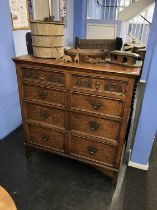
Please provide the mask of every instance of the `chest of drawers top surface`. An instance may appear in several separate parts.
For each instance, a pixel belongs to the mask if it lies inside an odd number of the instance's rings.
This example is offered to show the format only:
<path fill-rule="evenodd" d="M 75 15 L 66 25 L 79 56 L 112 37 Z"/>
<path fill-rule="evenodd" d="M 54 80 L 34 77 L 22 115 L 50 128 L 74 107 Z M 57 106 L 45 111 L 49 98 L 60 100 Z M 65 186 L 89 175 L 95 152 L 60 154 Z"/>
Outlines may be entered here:
<path fill-rule="evenodd" d="M 72 63 L 55 62 L 57 61 L 53 59 L 43 59 L 28 55 L 23 55 L 25 56 L 20 56 L 13 59 L 15 62 L 15 63 L 35 65 L 43 65 L 49 67 L 53 67 L 57 69 L 61 69 L 59 68 L 66 70 L 72 69 L 73 70 L 77 69 L 77 71 L 84 71 L 95 73 L 108 73 L 114 75 L 119 75 L 129 77 L 135 77 L 135 78 L 139 76 L 141 68 L 133 67 L 129 67 L 121 65 L 111 64 L 108 63 L 99 65 L 83 63 L 78 64 Z"/>

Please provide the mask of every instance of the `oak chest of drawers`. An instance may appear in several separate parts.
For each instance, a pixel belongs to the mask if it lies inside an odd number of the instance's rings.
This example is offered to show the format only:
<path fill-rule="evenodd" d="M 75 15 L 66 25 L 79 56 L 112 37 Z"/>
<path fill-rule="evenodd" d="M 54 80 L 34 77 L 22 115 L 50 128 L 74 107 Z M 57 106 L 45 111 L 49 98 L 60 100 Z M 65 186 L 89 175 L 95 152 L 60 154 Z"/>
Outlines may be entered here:
<path fill-rule="evenodd" d="M 127 127 L 135 84 L 140 72 L 140 68 L 131 68 L 118 65 L 105 64 L 101 65 L 81 64 L 72 64 L 58 63 L 51 59 L 40 59 L 26 55 L 14 59 L 16 65 L 22 115 L 24 132 L 25 143 L 27 154 L 34 148 L 52 152 L 90 164 L 94 166 L 105 174 L 112 177 L 116 177 L 118 173 L 122 157 Z"/>

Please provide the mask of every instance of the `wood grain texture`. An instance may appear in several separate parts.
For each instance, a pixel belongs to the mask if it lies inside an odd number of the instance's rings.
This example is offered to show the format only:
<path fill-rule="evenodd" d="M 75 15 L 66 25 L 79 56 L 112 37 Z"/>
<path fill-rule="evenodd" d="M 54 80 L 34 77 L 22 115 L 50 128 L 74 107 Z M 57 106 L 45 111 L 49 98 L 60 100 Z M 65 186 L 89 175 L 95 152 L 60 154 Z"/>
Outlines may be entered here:
<path fill-rule="evenodd" d="M 35 64 L 40 66 L 44 65 L 45 67 L 43 68 L 50 67 L 59 68 L 63 70 L 64 69 L 69 69 L 69 68 L 73 70 L 82 71 L 87 70 L 84 72 L 100 73 L 101 73 L 101 76 L 104 72 L 109 73 L 113 73 L 112 75 L 126 76 L 133 77 L 137 77 L 141 74 L 140 73 L 141 68 L 127 67 L 114 64 L 108 64 L 108 63 L 100 65 L 95 65 L 83 63 L 77 64 L 74 63 L 70 64 L 71 63 L 56 62 L 56 60 L 50 59 L 43 59 L 39 58 L 29 55 L 23 55 L 25 56 L 20 56 L 13 59 L 16 63 L 27 64 Z"/>
<path fill-rule="evenodd" d="M 6 190 L 0 186 L 0 210 L 17 210 L 17 209 L 13 200 Z"/>
<path fill-rule="evenodd" d="M 77 93 L 74 93 L 72 96 L 72 108 L 75 109 L 98 114 L 105 115 L 112 117 L 117 117 L 121 118 L 123 113 L 123 108 L 124 102 L 120 100 L 118 100 L 111 98 L 102 98 L 97 96 L 85 95 Z M 112 110 L 111 108 L 112 106 Z"/>
<path fill-rule="evenodd" d="M 91 76 L 87 75 L 74 75 L 73 78 L 73 87 L 79 89 L 87 89 L 85 90 L 96 92 L 96 93 L 101 92 L 109 92 L 113 94 L 118 94 L 125 95 L 126 85 L 127 85 L 126 81 L 120 80 L 108 77 L 104 78 Z"/>
<path fill-rule="evenodd" d="M 24 90 L 24 98 L 30 100 L 41 102 L 53 104 L 61 105 L 65 106 L 65 92 L 63 91 L 52 89 L 47 88 L 43 87 L 36 86 L 28 84 L 23 86 Z"/>
<path fill-rule="evenodd" d="M 131 106 L 135 83 L 140 74 L 140 68 L 131 68 L 108 64 L 100 65 L 58 63 L 51 59 L 38 59 L 32 56 L 24 56 L 13 59 L 17 66 L 17 73 L 19 88 L 21 106 L 24 130 L 25 142 L 27 153 L 34 148 L 48 151 L 87 163 L 97 167 L 105 174 L 116 179 L 119 169 L 123 152 L 127 127 Z"/>
<path fill-rule="evenodd" d="M 72 116 L 72 130 L 74 130 L 79 131 L 92 136 L 105 137 L 103 138 L 111 139 L 117 141 L 118 141 L 119 130 L 120 128 L 120 123 L 116 121 L 112 120 L 105 119 L 86 115 L 73 113 Z"/>
<path fill-rule="evenodd" d="M 32 125 L 34 126 L 29 126 L 28 129 L 29 132 L 28 141 L 29 142 L 33 144 L 35 144 L 46 147 L 56 150 L 64 152 L 64 133 L 50 130 L 42 128 L 38 126 L 36 126 Z"/>
<path fill-rule="evenodd" d="M 44 106 L 37 105 L 32 103 L 26 103 L 27 116 L 27 120 L 28 119 L 41 122 L 59 127 L 64 128 L 65 117 L 64 116 L 64 111 L 59 109 L 51 108 Z"/>
<path fill-rule="evenodd" d="M 116 46 L 116 40 L 114 39 L 106 40 L 108 39 L 81 39 L 78 37 L 76 37 L 75 40 L 75 48 L 90 49 L 100 49 L 115 50 Z"/>
<path fill-rule="evenodd" d="M 63 72 L 59 72 L 54 69 L 53 73 L 52 71 L 43 71 L 43 69 L 41 69 L 30 67 L 25 67 L 23 68 L 22 69 L 22 77 L 24 81 L 30 81 L 37 82 L 43 84 L 47 84 L 55 86 L 63 86 L 65 85 L 65 81 L 64 74 Z"/>
<path fill-rule="evenodd" d="M 80 156 L 84 157 L 88 159 L 90 159 L 94 161 L 97 161 L 103 164 L 114 166 L 115 159 L 116 153 L 116 147 L 109 145 L 107 145 L 93 141 L 83 139 L 76 137 L 73 136 L 71 140 L 71 154 L 79 157 Z"/>

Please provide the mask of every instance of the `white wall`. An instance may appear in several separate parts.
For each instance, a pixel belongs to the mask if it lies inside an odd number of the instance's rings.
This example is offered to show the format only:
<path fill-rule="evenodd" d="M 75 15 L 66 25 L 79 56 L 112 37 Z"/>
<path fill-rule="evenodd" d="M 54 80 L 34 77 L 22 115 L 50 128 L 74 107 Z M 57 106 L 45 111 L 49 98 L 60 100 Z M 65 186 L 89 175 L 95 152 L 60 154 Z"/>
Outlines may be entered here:
<path fill-rule="evenodd" d="M 73 31 L 74 15 L 74 0 L 68 0 L 67 3 L 67 11 L 68 9 L 67 14 L 67 28 L 65 28 L 65 32 L 64 43 L 65 47 L 69 46 L 73 46 Z"/>
<path fill-rule="evenodd" d="M 33 7 L 35 8 L 34 13 L 34 19 L 37 20 L 43 20 L 44 18 L 49 16 L 49 11 L 50 13 L 49 8 L 49 0 L 33 0 Z"/>
<path fill-rule="evenodd" d="M 117 25 L 105 24 L 95 24 L 91 23 L 93 24 L 87 24 L 87 30 L 86 35 L 87 39 L 114 39 L 116 38 L 117 30 Z"/>
<path fill-rule="evenodd" d="M 54 18 L 54 20 L 59 21 L 59 1 L 57 0 L 52 0 L 52 10 Z"/>
<path fill-rule="evenodd" d="M 64 41 L 64 45 L 65 47 L 72 46 L 73 46 L 73 30 L 74 14 L 74 0 L 67 0 L 67 28 L 66 26 L 65 31 L 64 36 L 65 34 Z M 58 13 L 59 15 L 59 5 L 58 0 L 53 0 L 53 13 L 55 20 L 58 20 L 59 18 Z"/>
<path fill-rule="evenodd" d="M 27 54 L 26 40 L 25 37 L 26 33 L 30 31 L 28 30 L 19 30 L 17 31 L 13 31 L 13 36 L 14 40 L 15 50 L 16 56 L 24 55 Z"/>

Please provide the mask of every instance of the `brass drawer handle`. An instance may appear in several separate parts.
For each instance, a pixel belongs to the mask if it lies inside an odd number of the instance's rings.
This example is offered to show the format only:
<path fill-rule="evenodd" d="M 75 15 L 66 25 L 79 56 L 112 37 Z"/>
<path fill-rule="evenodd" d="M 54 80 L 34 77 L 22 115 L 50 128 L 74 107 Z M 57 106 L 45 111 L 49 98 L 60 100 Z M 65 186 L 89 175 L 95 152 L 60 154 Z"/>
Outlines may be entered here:
<path fill-rule="evenodd" d="M 43 90 L 39 90 L 39 91 L 38 95 L 40 99 L 45 99 L 47 97 L 48 93 L 47 91 Z"/>
<path fill-rule="evenodd" d="M 93 109 L 99 109 L 101 106 L 101 102 L 95 100 L 91 100 L 90 103 Z"/>
<path fill-rule="evenodd" d="M 46 79 L 46 77 L 43 73 L 40 77 L 41 81 L 42 80 Z"/>
<path fill-rule="evenodd" d="M 93 155 L 97 153 L 97 148 L 93 146 L 89 146 L 87 147 L 89 154 L 91 154 Z"/>
<path fill-rule="evenodd" d="M 43 135 L 42 138 L 43 141 L 48 141 L 49 140 L 49 136 L 45 135 Z"/>
<path fill-rule="evenodd" d="M 49 115 L 50 114 L 46 111 L 41 111 L 40 114 L 41 119 L 45 120 L 48 119 Z"/>
<path fill-rule="evenodd" d="M 100 124 L 95 121 L 90 121 L 89 124 L 91 130 L 96 131 L 99 129 L 100 125 Z"/>

